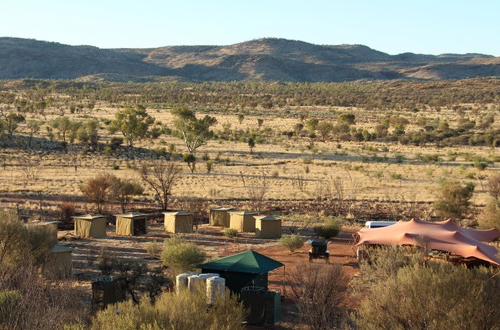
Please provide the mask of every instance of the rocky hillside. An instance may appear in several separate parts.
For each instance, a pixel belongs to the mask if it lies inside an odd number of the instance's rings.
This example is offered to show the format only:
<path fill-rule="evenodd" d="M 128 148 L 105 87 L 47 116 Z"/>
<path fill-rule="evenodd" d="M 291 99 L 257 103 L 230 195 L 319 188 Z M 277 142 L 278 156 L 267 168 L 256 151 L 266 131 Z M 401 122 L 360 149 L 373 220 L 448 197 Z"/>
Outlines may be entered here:
<path fill-rule="evenodd" d="M 98 79 L 143 81 L 152 80 L 175 79 L 194 81 L 269 80 L 300 82 L 328 82 L 349 81 L 361 79 L 454 79 L 491 76 L 500 76 L 500 58 L 479 54 L 445 54 L 436 56 L 406 53 L 393 56 L 361 45 L 342 45 L 338 46 L 316 45 L 304 42 L 282 39 L 260 39 L 227 46 L 178 46 L 149 49 L 101 49 L 89 46 L 70 46 L 57 43 L 15 38 L 0 38 L 0 78 L 5 79 L 21 78 L 86 79 Z"/>

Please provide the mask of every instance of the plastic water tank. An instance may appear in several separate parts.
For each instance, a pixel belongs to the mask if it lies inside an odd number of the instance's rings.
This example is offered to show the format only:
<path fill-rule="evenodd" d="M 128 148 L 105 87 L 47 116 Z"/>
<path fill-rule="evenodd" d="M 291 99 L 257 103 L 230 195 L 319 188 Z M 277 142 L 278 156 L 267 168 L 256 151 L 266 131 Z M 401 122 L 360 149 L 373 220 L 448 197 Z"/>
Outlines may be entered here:
<path fill-rule="evenodd" d="M 187 273 L 183 273 L 176 276 L 176 293 L 178 293 L 182 290 L 187 288 L 188 286 L 188 277 L 192 275 L 189 274 Z"/>
<path fill-rule="evenodd" d="M 225 291 L 225 279 L 217 276 L 215 277 L 211 277 L 206 280 L 206 285 L 207 303 L 210 304 L 214 304 L 216 301 L 218 295 L 224 295 Z"/>
<path fill-rule="evenodd" d="M 204 281 L 205 280 L 197 275 L 190 275 L 188 278 L 188 287 L 190 291 L 194 291 L 196 288 L 197 287 L 202 285 Z"/>
<path fill-rule="evenodd" d="M 197 275 L 204 280 L 208 280 L 207 279 L 212 277 L 219 276 L 218 274 L 214 273 L 205 273 Z"/>

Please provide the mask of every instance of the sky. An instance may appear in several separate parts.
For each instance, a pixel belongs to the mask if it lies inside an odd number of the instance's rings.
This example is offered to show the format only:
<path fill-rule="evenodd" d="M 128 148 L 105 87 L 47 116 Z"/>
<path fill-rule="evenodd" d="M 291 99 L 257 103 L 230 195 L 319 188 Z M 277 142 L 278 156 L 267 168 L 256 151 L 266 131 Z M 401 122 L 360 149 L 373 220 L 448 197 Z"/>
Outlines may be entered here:
<path fill-rule="evenodd" d="M 228 45 L 260 38 L 269 37 L 292 39 L 323 45 L 360 44 L 391 54 L 410 52 L 426 54 L 459 53 L 481 53 L 500 56 L 500 0 L 492 0 L 312 0 L 307 1 L 285 0 L 218 0 L 200 1 L 144 0 L 140 1 L 116 0 L 2 0 L 0 7 L 3 13 L 0 22 L 0 37 L 17 37 L 57 42 L 72 45 L 90 45 L 102 48 L 147 48 L 177 45 Z"/>

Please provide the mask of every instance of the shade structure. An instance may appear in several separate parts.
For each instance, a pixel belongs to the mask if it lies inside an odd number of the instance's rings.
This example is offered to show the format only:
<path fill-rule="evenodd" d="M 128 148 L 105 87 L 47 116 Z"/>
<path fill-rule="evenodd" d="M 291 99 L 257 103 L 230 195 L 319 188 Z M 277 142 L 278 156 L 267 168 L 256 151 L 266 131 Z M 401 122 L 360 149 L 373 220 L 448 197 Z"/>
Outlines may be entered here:
<path fill-rule="evenodd" d="M 231 207 L 215 207 L 210 209 L 210 225 L 217 226 L 226 227 L 226 228 L 230 226 L 230 216 L 229 212 L 234 210 L 237 208 Z"/>
<path fill-rule="evenodd" d="M 146 234 L 147 230 L 147 220 L 146 222 L 147 215 L 142 213 L 128 213 L 124 214 L 120 214 L 116 215 L 116 231 L 117 235 L 131 236 L 135 236 L 143 234 Z"/>
<path fill-rule="evenodd" d="M 74 217 L 74 229 L 75 235 L 84 238 L 101 238 L 106 237 L 106 217 L 103 215 L 91 215 L 87 214 L 89 215 L 77 216 Z"/>
<path fill-rule="evenodd" d="M 241 292 L 241 289 L 248 286 L 259 286 L 267 290 L 268 286 L 268 272 L 284 266 L 282 263 L 252 250 L 218 259 L 201 265 L 202 273 L 217 273 L 226 280 L 226 285 L 232 292 L 237 293 Z"/>
<path fill-rule="evenodd" d="M 165 231 L 172 233 L 193 233 L 193 218 L 192 214 L 184 211 L 179 211 L 177 212 L 164 212 L 164 221 Z"/>
<path fill-rule="evenodd" d="M 49 252 L 45 263 L 43 269 L 44 276 L 45 276 L 51 279 L 58 279 L 65 278 L 71 276 L 72 270 L 72 249 L 59 244 L 52 247 Z"/>
<path fill-rule="evenodd" d="M 500 266 L 500 260 L 497 256 L 498 250 L 494 247 L 485 243 L 491 241 L 500 237 L 500 232 L 496 229 L 482 231 L 465 228 L 458 226 L 451 220 L 433 223 L 417 220 L 411 220 L 409 221 L 401 221 L 391 226 L 373 229 L 365 228 L 361 229 L 358 233 L 360 239 L 356 246 L 367 245 L 406 245 L 421 246 L 425 244 L 429 249 L 443 251 L 467 258 L 474 258 L 488 262 L 494 265 Z"/>
<path fill-rule="evenodd" d="M 267 239 L 281 238 L 282 234 L 282 219 L 269 214 L 268 216 L 255 216 L 255 233 L 257 237 Z"/>
<path fill-rule="evenodd" d="M 258 215 L 258 212 L 242 211 L 237 211 L 235 212 L 229 212 L 230 218 L 230 228 L 235 229 L 239 232 L 255 232 L 255 216 Z"/>

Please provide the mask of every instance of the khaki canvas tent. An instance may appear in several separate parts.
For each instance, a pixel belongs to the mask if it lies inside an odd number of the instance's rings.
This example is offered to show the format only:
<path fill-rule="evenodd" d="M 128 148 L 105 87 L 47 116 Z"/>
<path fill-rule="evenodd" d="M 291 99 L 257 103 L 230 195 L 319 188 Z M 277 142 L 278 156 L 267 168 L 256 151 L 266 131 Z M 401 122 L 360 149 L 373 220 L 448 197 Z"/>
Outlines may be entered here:
<path fill-rule="evenodd" d="M 72 250 L 65 246 L 59 244 L 52 247 L 48 253 L 47 260 L 43 268 L 43 272 L 45 276 L 51 279 L 58 279 L 65 278 L 71 276 L 72 272 Z"/>
<path fill-rule="evenodd" d="M 238 232 L 255 232 L 255 216 L 258 215 L 258 212 L 242 211 L 237 211 L 235 212 L 229 212 L 230 216 L 230 228 L 238 230 Z"/>
<path fill-rule="evenodd" d="M 147 215 L 142 213 L 127 213 L 125 214 L 120 214 L 116 215 L 116 234 L 126 236 L 135 236 L 139 235 L 146 234 L 147 230 L 147 220 L 146 222 Z"/>
<path fill-rule="evenodd" d="M 58 227 L 59 221 L 51 221 L 47 222 L 35 222 L 27 223 L 26 226 L 31 227 L 39 226 L 40 228 L 44 228 L 52 233 L 52 234 L 55 239 L 58 239 Z"/>
<path fill-rule="evenodd" d="M 366 228 L 361 229 L 358 233 L 359 239 L 357 246 L 370 245 L 405 245 L 420 246 L 425 244 L 428 249 L 447 252 L 465 258 L 475 258 L 489 263 L 495 265 L 500 266 L 500 258 L 497 257 L 498 250 L 493 246 L 489 245 L 483 242 L 489 242 L 500 237 L 500 231 L 496 229 L 482 231 L 465 228 L 458 226 L 451 220 L 433 223 L 417 220 L 411 220 L 409 221 L 400 221 L 393 225 L 386 227 L 372 229 Z"/>
<path fill-rule="evenodd" d="M 175 233 L 193 233 L 193 218 L 192 214 L 184 211 L 179 211 L 177 212 L 164 212 L 164 224 L 166 232 Z"/>
<path fill-rule="evenodd" d="M 255 216 L 255 233 L 257 237 L 267 239 L 277 238 L 281 238 L 282 234 L 282 219 L 271 215 L 267 216 Z"/>
<path fill-rule="evenodd" d="M 103 215 L 85 215 L 81 216 L 74 216 L 74 229 L 75 235 L 84 238 L 101 238 L 106 237 L 106 217 Z"/>
<path fill-rule="evenodd" d="M 210 225 L 214 226 L 229 227 L 230 225 L 230 216 L 229 212 L 237 209 L 233 207 L 215 207 L 210 209 Z"/>

